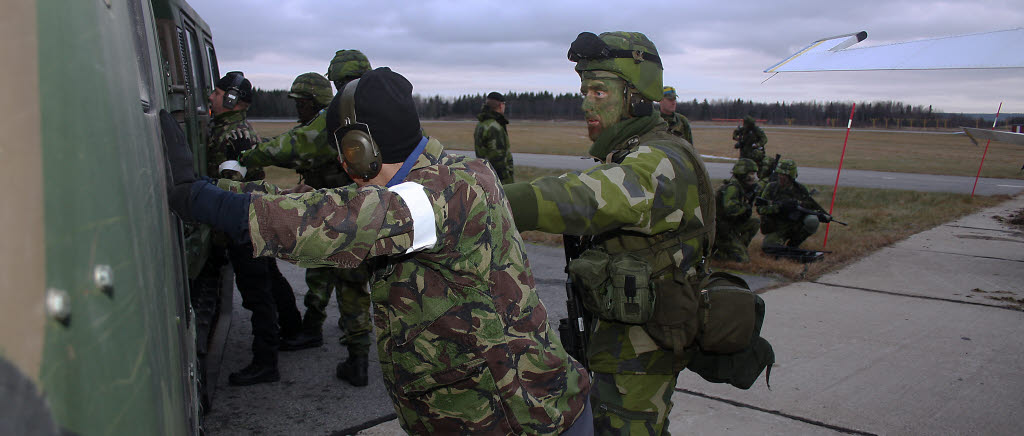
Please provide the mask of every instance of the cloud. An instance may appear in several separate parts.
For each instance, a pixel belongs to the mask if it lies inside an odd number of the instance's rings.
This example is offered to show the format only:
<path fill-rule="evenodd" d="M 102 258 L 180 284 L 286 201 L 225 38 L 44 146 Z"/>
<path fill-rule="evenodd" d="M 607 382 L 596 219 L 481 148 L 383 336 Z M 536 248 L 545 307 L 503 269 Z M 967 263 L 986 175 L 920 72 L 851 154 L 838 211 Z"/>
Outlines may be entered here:
<path fill-rule="evenodd" d="M 729 2 L 515 1 L 338 2 L 323 0 L 194 0 L 192 5 L 212 28 L 221 70 L 241 69 L 261 88 L 286 88 L 296 75 L 310 71 L 324 72 L 336 49 L 356 48 L 364 52 L 374 66 L 388 66 L 408 76 L 421 95 L 479 93 L 491 90 L 576 92 L 578 80 L 565 56 L 569 43 L 582 31 L 632 30 L 644 32 L 655 42 L 666 64 L 665 81 L 698 98 L 728 97 L 770 101 L 885 98 L 932 105 L 952 111 L 988 111 L 1002 99 L 1024 105 L 1024 77 L 1020 74 L 970 71 L 948 72 L 835 73 L 782 74 L 761 85 L 768 76 L 761 71 L 821 37 L 866 30 L 870 36 L 862 46 L 1013 28 L 1024 22 L 1024 10 L 1010 1 L 895 1 L 865 0 L 853 3 L 787 0 L 770 2 L 734 1 Z"/>

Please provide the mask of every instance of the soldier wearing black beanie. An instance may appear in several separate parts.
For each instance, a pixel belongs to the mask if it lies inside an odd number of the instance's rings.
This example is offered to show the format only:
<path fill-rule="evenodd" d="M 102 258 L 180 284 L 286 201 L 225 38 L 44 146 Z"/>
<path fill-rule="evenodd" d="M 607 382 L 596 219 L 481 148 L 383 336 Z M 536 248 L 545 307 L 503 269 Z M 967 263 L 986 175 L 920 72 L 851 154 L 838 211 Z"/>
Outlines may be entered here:
<path fill-rule="evenodd" d="M 356 121 L 368 125 L 371 136 L 380 150 L 383 164 L 404 162 L 423 137 L 422 132 L 412 95 L 413 85 L 401 75 L 384 66 L 366 73 L 356 82 L 350 82 L 347 86 L 357 85 L 354 96 Z M 331 102 L 326 115 L 328 132 L 335 132 L 340 126 L 339 109 L 341 98 L 343 92 L 339 92 Z M 333 137 L 329 141 L 333 147 L 338 147 Z"/>

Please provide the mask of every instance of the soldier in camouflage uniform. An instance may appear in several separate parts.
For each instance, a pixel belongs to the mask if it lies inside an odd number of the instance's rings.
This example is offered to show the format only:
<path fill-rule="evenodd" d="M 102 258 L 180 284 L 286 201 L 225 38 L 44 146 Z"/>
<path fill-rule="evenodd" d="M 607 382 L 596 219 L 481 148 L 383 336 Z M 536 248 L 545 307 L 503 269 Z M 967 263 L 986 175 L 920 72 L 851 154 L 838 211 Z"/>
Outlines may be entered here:
<path fill-rule="evenodd" d="M 487 96 L 481 111 L 477 116 L 478 121 L 474 133 L 475 157 L 487 160 L 492 166 L 503 184 L 514 182 L 513 160 L 507 128 L 508 120 L 504 115 L 505 107 L 505 97 L 497 92 L 491 92 Z"/>
<path fill-rule="evenodd" d="M 229 382 L 234 385 L 248 385 L 279 380 L 277 353 L 281 336 L 289 337 L 297 333 L 301 319 L 296 305 L 292 288 L 280 272 L 275 259 L 262 257 L 253 258 L 251 244 L 234 244 L 223 235 L 215 235 L 215 246 L 226 251 L 235 273 L 236 282 L 244 307 L 252 312 L 251 320 L 254 337 L 252 346 L 253 356 L 252 363 L 240 371 L 230 374 Z M 215 89 L 209 98 L 213 118 L 207 151 L 208 174 L 217 175 L 224 179 L 249 181 L 263 179 L 262 168 L 245 168 L 236 161 L 241 150 L 247 148 L 253 139 L 258 140 L 258 135 L 246 119 L 246 111 L 252 100 L 252 84 L 239 72 L 230 72 L 218 81 Z M 225 95 L 230 90 L 238 98 L 233 108 L 227 108 Z"/>
<path fill-rule="evenodd" d="M 714 221 L 714 202 L 706 170 L 691 146 L 679 137 L 668 132 L 667 123 L 653 111 L 653 102 L 662 98 L 662 66 L 654 44 L 642 33 L 610 32 L 600 34 L 581 33 L 569 50 L 569 59 L 577 63 L 589 136 L 594 141 L 588 153 L 603 163 L 585 171 L 540 178 L 527 183 L 504 185 L 519 229 L 584 236 L 596 248 L 611 256 L 634 254 L 651 267 L 650 281 L 658 298 L 651 321 L 676 323 L 672 336 L 654 335 L 649 324 L 630 324 L 610 319 L 596 319 L 590 336 L 587 357 L 595 381 L 591 396 L 597 434 L 668 434 L 668 417 L 672 407 L 671 397 L 679 372 L 688 363 L 684 350 L 696 333 L 696 316 L 688 317 L 674 304 L 659 304 L 667 294 L 695 304 L 696 298 L 684 283 L 694 285 L 707 273 L 704 258 L 709 255 Z"/>
<path fill-rule="evenodd" d="M 307 268 L 305 278 L 308 290 L 304 298 L 306 309 L 301 332 L 283 342 L 281 349 L 287 351 L 318 347 L 323 344 L 322 327 L 331 295 L 335 293 L 340 313 L 339 326 L 343 333 L 340 342 L 348 348 L 348 357 L 336 367 L 335 376 L 355 386 L 366 386 L 368 382 L 367 370 L 371 328 L 369 315 L 370 299 L 367 285 L 368 275 L 365 266 L 353 269 Z M 265 140 L 243 156 L 242 161 L 248 164 L 274 165 L 294 169 L 302 176 L 302 183 L 316 189 L 340 187 L 353 183 L 338 162 L 336 152 L 328 145 L 324 107 L 330 102 L 330 85 L 317 73 L 307 73 L 296 78 L 289 96 L 296 99 L 298 108 L 300 96 L 311 95 L 319 107 L 315 117 L 279 136 Z M 334 82 L 340 91 L 347 83 L 371 68 L 367 59 L 359 50 L 339 50 L 330 64 L 327 79 Z M 299 82 L 305 76 L 309 81 L 306 86 Z"/>
<path fill-rule="evenodd" d="M 327 107 L 333 97 L 333 93 L 330 81 L 320 73 L 310 72 L 299 75 L 293 82 L 289 91 L 288 97 L 294 100 L 298 117 L 297 123 L 304 125 L 310 122 L 318 115 L 320 111 Z"/>
<path fill-rule="evenodd" d="M 411 434 L 587 434 L 593 431 L 587 399 L 591 381 L 580 364 L 568 356 L 547 321 L 546 309 L 538 297 L 533 276 L 502 189 L 493 170 L 482 160 L 446 153 L 436 139 L 422 137 L 409 82 L 385 67 L 366 74 L 333 102 L 326 117 L 345 144 L 350 135 L 364 136 L 358 145 L 379 150 L 380 159 L 374 166 L 346 148 L 344 163 L 359 185 L 277 196 L 270 185 L 220 181 L 221 190 L 204 180 L 194 181 L 186 145 L 182 140 L 170 150 L 173 186 L 169 196 L 172 209 L 182 218 L 207 223 L 239 239 L 251 239 L 257 254 L 278 257 L 306 266 L 354 267 L 367 261 L 374 266 L 372 295 L 378 347 L 384 381 L 403 429 Z M 346 117 L 361 124 L 344 124 Z M 359 168 L 378 168 L 377 174 Z"/>
<path fill-rule="evenodd" d="M 668 124 L 670 132 L 681 137 L 693 146 L 693 140 L 692 131 L 688 119 L 684 116 L 676 111 L 676 106 L 677 94 L 675 88 L 670 86 L 665 86 L 663 89 L 663 96 L 659 104 L 659 108 L 661 116 Z"/>
<path fill-rule="evenodd" d="M 716 221 L 715 252 L 713 258 L 744 263 L 749 262 L 748 247 L 752 239 L 758 232 L 760 221 L 757 217 L 752 216 L 754 196 L 758 188 L 757 165 L 751 160 L 741 158 L 732 169 L 733 177 L 724 181 L 723 185 L 716 191 Z"/>
<path fill-rule="evenodd" d="M 805 186 L 797 182 L 797 166 L 792 159 L 781 159 L 776 172 L 778 180 L 768 184 L 761 194 L 757 209 L 762 218 L 761 231 L 765 236 L 761 247 L 798 247 L 804 240 L 815 233 L 821 221 L 819 214 L 827 221 L 831 218 L 817 202 L 813 199 Z M 815 213 L 808 213 L 797 210 L 798 205 Z"/>
<path fill-rule="evenodd" d="M 744 117 L 743 124 L 735 129 L 732 136 L 733 140 L 737 141 L 735 146 L 741 151 L 739 157 L 749 159 L 760 165 L 766 155 L 765 148 L 767 141 L 767 137 L 763 130 L 756 125 L 756 120 L 750 115 Z"/>

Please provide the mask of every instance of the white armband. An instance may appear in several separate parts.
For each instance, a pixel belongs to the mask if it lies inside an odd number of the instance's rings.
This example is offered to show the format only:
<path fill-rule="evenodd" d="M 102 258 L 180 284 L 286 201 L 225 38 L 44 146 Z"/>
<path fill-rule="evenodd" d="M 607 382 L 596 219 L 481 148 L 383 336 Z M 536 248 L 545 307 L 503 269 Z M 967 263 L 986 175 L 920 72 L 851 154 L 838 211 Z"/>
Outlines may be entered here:
<path fill-rule="evenodd" d="M 414 182 L 405 182 L 389 188 L 389 190 L 399 195 L 405 202 L 409 209 L 413 222 L 413 244 L 406 252 L 413 252 L 435 247 L 437 240 L 434 210 L 423 186 Z"/>
<path fill-rule="evenodd" d="M 236 160 L 226 160 L 219 165 L 218 169 L 218 173 L 222 171 L 227 170 L 238 172 L 244 178 L 248 170 L 243 166 Z"/>

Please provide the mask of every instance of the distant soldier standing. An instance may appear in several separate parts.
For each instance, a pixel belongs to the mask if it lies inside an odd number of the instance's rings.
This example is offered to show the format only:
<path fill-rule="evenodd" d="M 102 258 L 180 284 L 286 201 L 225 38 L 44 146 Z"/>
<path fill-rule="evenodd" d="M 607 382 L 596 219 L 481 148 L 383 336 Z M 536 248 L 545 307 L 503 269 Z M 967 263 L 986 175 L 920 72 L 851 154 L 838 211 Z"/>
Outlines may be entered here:
<path fill-rule="evenodd" d="M 507 128 L 509 122 L 505 116 L 506 100 L 504 96 L 497 92 L 491 92 L 487 96 L 481 111 L 477 116 L 479 121 L 474 132 L 474 141 L 476 157 L 487 160 L 495 170 L 503 184 L 514 182 L 513 160 Z"/>
<path fill-rule="evenodd" d="M 768 140 L 766 135 L 762 129 L 756 125 L 756 121 L 753 117 L 748 115 L 743 120 L 743 124 L 735 129 L 733 133 L 732 139 L 736 141 L 735 147 L 739 149 L 740 153 L 739 157 L 749 159 L 760 165 L 766 153 L 765 146 Z"/>
<path fill-rule="evenodd" d="M 805 186 L 797 182 L 797 166 L 792 159 L 781 159 L 776 172 L 778 180 L 767 185 L 760 197 L 763 201 L 759 201 L 758 212 L 762 217 L 761 231 L 765 236 L 761 247 L 799 247 L 802 242 L 815 233 L 821 221 L 828 222 L 831 218 L 817 202 L 813 199 Z M 798 210 L 798 206 L 806 209 L 806 211 Z"/>
<path fill-rule="evenodd" d="M 687 118 L 676 111 L 677 103 L 677 94 L 675 88 L 670 86 L 665 86 L 663 89 L 663 96 L 659 105 L 661 116 L 669 125 L 669 131 L 674 134 L 681 137 L 693 146 L 693 138 L 690 124 Z"/>
<path fill-rule="evenodd" d="M 696 308 L 696 299 L 691 291 L 707 273 L 706 256 L 710 255 L 715 216 L 713 194 L 705 167 L 686 140 L 669 133 L 667 124 L 653 109 L 653 103 L 663 97 L 661 60 L 653 43 L 641 32 L 606 32 L 599 35 L 581 32 L 568 51 L 581 80 L 582 106 L 592 144 L 588 154 L 604 162 L 585 171 L 539 178 L 527 183 L 504 185 L 519 230 L 533 230 L 579 236 L 590 248 L 579 257 L 604 259 L 623 267 L 614 274 L 595 271 L 591 277 L 574 276 L 573 281 L 582 284 L 603 280 L 625 283 L 617 294 L 634 301 L 650 301 L 651 292 L 658 296 L 653 305 L 629 314 L 595 314 L 586 357 L 595 376 L 591 397 L 597 434 L 666 434 L 678 372 L 689 362 L 684 348 L 693 342 L 697 329 Z M 605 294 L 603 289 L 586 291 L 596 299 Z"/>
<path fill-rule="evenodd" d="M 749 159 L 741 158 L 734 166 L 732 170 L 733 176 L 724 183 L 716 192 L 716 226 L 715 253 L 713 258 L 744 263 L 749 262 L 748 247 L 752 239 L 758 231 L 760 223 L 758 218 L 753 216 L 753 197 L 758 186 L 757 165 Z"/>
<path fill-rule="evenodd" d="M 346 84 L 370 70 L 369 60 L 359 50 L 339 50 L 329 65 L 327 78 L 315 73 L 306 73 L 296 79 L 289 97 L 295 98 L 297 107 L 315 105 L 317 111 L 313 118 L 283 134 L 264 141 L 243 156 L 243 162 L 292 168 L 302 177 L 302 183 L 316 189 L 341 187 L 353 183 L 338 161 L 336 151 L 329 146 L 324 107 L 331 99 L 329 79 L 341 91 Z M 334 292 L 340 311 L 339 326 L 343 332 L 340 342 L 347 347 L 348 357 L 336 367 L 335 376 L 355 386 L 368 385 L 368 357 L 370 344 L 369 293 L 367 286 L 368 274 L 365 266 L 351 269 L 323 268 L 307 268 L 305 279 L 308 289 L 304 299 L 306 310 L 300 333 L 282 342 L 281 350 L 288 351 L 319 347 L 323 344 L 322 327 L 327 315 L 326 309 Z M 305 95 L 313 96 L 312 102 L 300 103 Z"/>
<path fill-rule="evenodd" d="M 242 298 L 242 306 L 252 312 L 251 321 L 254 338 L 252 345 L 253 361 L 243 369 L 230 374 L 229 383 L 233 385 L 247 385 L 276 381 L 280 378 L 277 366 L 277 354 L 281 335 L 287 337 L 297 333 L 301 318 L 296 306 L 292 288 L 277 268 L 276 259 L 252 256 L 252 245 L 234 243 L 221 233 L 214 238 L 227 249 L 228 257 L 234 270 L 236 283 Z M 245 168 L 237 161 L 239 153 L 254 141 L 259 141 L 258 135 L 246 119 L 246 112 L 252 101 L 252 85 L 240 72 L 235 71 L 227 74 L 216 83 L 216 88 L 209 98 L 213 118 L 207 153 L 208 173 L 212 176 L 238 181 L 251 181 L 263 179 L 262 168 Z"/>

